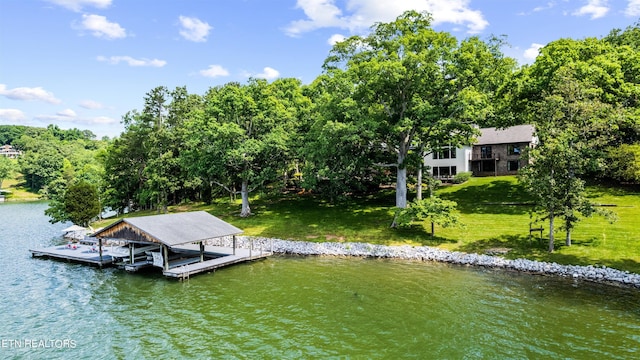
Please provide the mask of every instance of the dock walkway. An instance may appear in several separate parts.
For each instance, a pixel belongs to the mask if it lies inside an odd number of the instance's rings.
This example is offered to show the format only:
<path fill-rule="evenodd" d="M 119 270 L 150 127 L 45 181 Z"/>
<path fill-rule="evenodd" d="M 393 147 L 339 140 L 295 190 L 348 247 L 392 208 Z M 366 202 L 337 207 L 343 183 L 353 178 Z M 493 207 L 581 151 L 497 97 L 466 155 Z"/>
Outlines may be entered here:
<path fill-rule="evenodd" d="M 109 253 L 108 248 L 103 247 L 101 257 L 97 246 L 92 245 L 78 244 L 66 244 L 43 248 L 29 250 L 33 257 L 46 257 L 91 264 L 101 266 L 111 265 L 114 261 L 114 259 Z"/>
<path fill-rule="evenodd" d="M 206 260 L 202 262 L 198 261 L 171 267 L 163 272 L 164 276 L 185 279 L 192 275 L 213 270 L 241 262 L 250 261 L 265 258 L 272 255 L 272 253 L 265 251 L 240 248 L 235 248 L 235 254 L 233 254 L 233 248 L 214 246 L 205 246 L 204 255 L 214 255 L 218 257 L 212 259 Z M 173 248 L 172 250 L 177 252 L 194 253 L 198 252 L 198 245 L 190 244 Z"/>
<path fill-rule="evenodd" d="M 185 244 L 173 247 L 172 251 L 182 254 L 184 258 L 169 262 L 169 269 L 162 272 L 165 276 L 173 278 L 184 279 L 196 274 L 213 270 L 238 263 L 265 258 L 273 254 L 260 249 L 252 249 L 235 248 L 235 255 L 233 247 L 205 246 L 204 250 L 205 260 L 200 263 L 199 252 L 199 245 L 193 244 Z M 141 260 L 137 261 L 132 264 L 122 261 L 124 254 L 117 253 L 110 255 L 110 246 L 102 246 L 102 259 L 99 253 L 98 246 L 74 243 L 29 250 L 33 257 L 44 257 L 102 266 L 109 266 L 119 264 L 127 271 L 132 272 L 153 266 L 151 261 Z"/>

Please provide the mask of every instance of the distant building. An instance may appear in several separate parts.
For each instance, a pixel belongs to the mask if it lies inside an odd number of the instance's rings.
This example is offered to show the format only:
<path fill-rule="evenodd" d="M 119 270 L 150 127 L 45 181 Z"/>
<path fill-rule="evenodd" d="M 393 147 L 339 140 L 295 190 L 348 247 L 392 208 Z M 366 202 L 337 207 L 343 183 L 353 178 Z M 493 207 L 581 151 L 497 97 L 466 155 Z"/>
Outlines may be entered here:
<path fill-rule="evenodd" d="M 491 128 L 480 129 L 481 134 L 473 146 L 464 146 L 459 148 L 445 147 L 425 157 L 425 165 L 430 166 L 433 177 L 444 180 L 450 179 L 459 172 L 472 171 L 474 176 L 487 176 L 514 175 L 524 164 L 521 156 L 525 148 L 533 146 L 538 142 L 534 134 L 536 129 L 531 125 L 519 125 L 503 129 Z"/>
<path fill-rule="evenodd" d="M 19 157 L 22 153 L 22 152 L 15 149 L 10 145 L 4 145 L 0 147 L 0 156 L 4 156 L 10 158 L 15 158 Z"/>

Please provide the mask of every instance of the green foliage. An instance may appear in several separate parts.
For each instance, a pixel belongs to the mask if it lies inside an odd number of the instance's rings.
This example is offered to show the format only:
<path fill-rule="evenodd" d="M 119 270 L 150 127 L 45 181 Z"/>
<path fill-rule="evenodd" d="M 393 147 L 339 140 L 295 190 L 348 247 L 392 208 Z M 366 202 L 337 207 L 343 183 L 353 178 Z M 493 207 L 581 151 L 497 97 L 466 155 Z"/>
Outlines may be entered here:
<path fill-rule="evenodd" d="M 90 222 L 100 214 L 101 208 L 97 190 L 95 186 L 83 181 L 81 181 L 75 184 L 70 185 L 64 194 L 59 194 L 58 198 L 50 203 L 50 207 L 44 213 L 51 217 L 50 222 L 55 223 L 59 222 L 70 221 L 78 225 L 86 227 L 89 226 Z"/>
<path fill-rule="evenodd" d="M 471 178 L 472 174 L 471 172 L 459 172 L 453 177 L 452 182 L 455 184 L 461 184 L 467 181 Z"/>
<path fill-rule="evenodd" d="M 610 166 L 612 178 L 613 177 L 623 182 L 640 183 L 640 144 L 624 144 L 619 147 L 610 149 L 610 155 L 613 163 Z"/>
<path fill-rule="evenodd" d="M 500 51 L 499 40 L 484 43 L 477 38 L 468 39 L 459 44 L 451 34 L 432 30 L 430 14 L 408 11 L 389 23 L 376 23 L 366 37 L 354 36 L 335 45 L 324 65 L 326 75 L 322 79 L 324 85 L 329 86 L 328 94 L 339 84 L 339 98 L 332 101 L 334 113 L 343 113 L 343 116 L 320 119 L 322 125 L 332 121 L 341 121 L 368 133 L 357 137 L 359 141 L 369 141 L 369 147 L 377 147 L 387 153 L 383 163 L 396 168 L 396 206 L 403 209 L 406 205 L 407 181 L 407 160 L 412 149 L 420 149 L 427 153 L 444 145 L 455 146 L 470 143 L 477 130 L 473 127 L 473 123 L 486 122 L 492 115 L 492 99 L 498 87 L 514 68 L 515 61 L 504 58 Z M 366 169 L 368 164 L 356 164 L 358 169 Z M 341 160 L 340 164 L 354 165 Z"/>
<path fill-rule="evenodd" d="M 400 227 L 409 227 L 415 221 L 421 221 L 428 220 L 433 224 L 437 224 L 444 228 L 452 226 L 462 226 L 459 215 L 456 211 L 457 203 L 453 201 L 442 199 L 436 196 L 420 200 L 413 200 L 408 207 L 403 209 L 396 210 L 396 224 Z"/>
<path fill-rule="evenodd" d="M 4 180 L 12 176 L 12 175 L 16 169 L 16 161 L 8 158 L 4 156 L 0 156 L 0 189 L 2 189 L 2 185 Z"/>
<path fill-rule="evenodd" d="M 279 179 L 294 159 L 294 154 L 297 128 L 309 105 L 309 100 L 302 94 L 299 81 L 294 79 L 279 79 L 270 84 L 263 80 L 251 79 L 247 85 L 232 83 L 210 89 L 204 97 L 203 112 L 189 119 L 185 125 L 185 133 L 190 135 L 185 144 L 183 164 L 187 171 L 200 179 L 203 184 L 214 184 L 223 188 L 234 198 L 237 193 L 242 195 L 241 217 L 251 215 L 249 203 L 249 193 Z"/>

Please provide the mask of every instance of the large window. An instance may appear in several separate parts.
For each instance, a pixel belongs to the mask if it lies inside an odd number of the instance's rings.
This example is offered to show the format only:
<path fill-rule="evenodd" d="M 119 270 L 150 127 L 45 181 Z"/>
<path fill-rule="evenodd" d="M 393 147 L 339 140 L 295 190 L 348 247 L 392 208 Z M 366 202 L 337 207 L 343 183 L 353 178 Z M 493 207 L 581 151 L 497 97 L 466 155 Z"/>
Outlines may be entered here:
<path fill-rule="evenodd" d="M 481 159 L 489 159 L 493 158 L 492 153 L 492 147 L 490 146 L 481 146 L 480 151 L 481 149 Z"/>
<path fill-rule="evenodd" d="M 509 144 L 507 147 L 508 155 L 521 155 L 521 145 L 519 144 Z"/>
<path fill-rule="evenodd" d="M 519 161 L 517 160 L 509 160 L 507 163 L 507 167 L 508 171 L 515 171 L 519 170 Z"/>
<path fill-rule="evenodd" d="M 455 159 L 456 157 L 456 149 L 454 148 L 447 147 L 443 148 L 439 151 L 434 151 L 433 154 L 433 159 Z"/>
<path fill-rule="evenodd" d="M 457 174 L 457 170 L 456 166 L 441 166 L 439 167 L 433 167 L 432 172 L 434 177 L 438 178 L 455 176 Z"/>

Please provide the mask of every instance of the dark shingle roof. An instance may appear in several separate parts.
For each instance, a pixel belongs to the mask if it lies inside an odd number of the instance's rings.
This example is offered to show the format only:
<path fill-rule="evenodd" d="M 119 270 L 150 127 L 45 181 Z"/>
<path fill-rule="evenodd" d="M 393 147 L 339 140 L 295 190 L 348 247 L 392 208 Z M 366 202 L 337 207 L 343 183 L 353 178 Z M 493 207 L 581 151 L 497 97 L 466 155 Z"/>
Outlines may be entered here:
<path fill-rule="evenodd" d="M 525 142 L 529 143 L 533 141 L 534 133 L 535 130 L 533 125 L 517 125 L 505 129 L 487 128 L 480 129 L 482 134 L 478 139 L 476 145 L 500 144 Z"/>
<path fill-rule="evenodd" d="M 171 246 L 177 245 L 226 236 L 239 234 L 243 231 L 234 226 L 204 211 L 199 211 L 195 212 L 189 212 L 129 218 L 123 219 L 95 233 L 93 236 L 98 237 L 104 236 L 107 237 L 113 232 L 109 229 L 119 228 L 123 226 L 131 229 L 137 232 L 143 232 L 145 237 L 152 238 L 158 242 Z"/>

